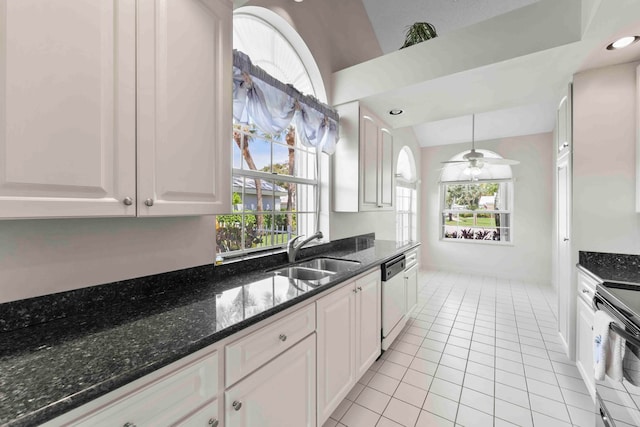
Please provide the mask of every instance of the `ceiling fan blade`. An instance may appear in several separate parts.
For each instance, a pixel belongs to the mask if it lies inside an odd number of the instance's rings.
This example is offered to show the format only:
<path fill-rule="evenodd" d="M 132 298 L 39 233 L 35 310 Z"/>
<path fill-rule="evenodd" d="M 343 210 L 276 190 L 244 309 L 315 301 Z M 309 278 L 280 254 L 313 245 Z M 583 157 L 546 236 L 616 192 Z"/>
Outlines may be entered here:
<path fill-rule="evenodd" d="M 457 160 L 453 161 L 443 161 L 439 163 L 446 164 L 455 164 L 468 163 L 468 161 L 466 160 Z"/>
<path fill-rule="evenodd" d="M 516 165 L 520 163 L 519 161 L 515 160 L 506 159 L 500 158 L 490 158 L 486 157 L 482 160 L 486 163 L 500 165 Z"/>

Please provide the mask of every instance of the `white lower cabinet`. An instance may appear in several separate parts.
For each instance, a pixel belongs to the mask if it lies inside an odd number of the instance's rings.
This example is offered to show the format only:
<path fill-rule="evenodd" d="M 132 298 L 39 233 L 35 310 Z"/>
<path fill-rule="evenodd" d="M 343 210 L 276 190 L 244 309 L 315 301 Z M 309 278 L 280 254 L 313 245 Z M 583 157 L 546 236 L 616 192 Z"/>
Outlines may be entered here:
<path fill-rule="evenodd" d="M 355 284 L 357 292 L 356 297 L 356 323 L 355 328 L 356 334 L 356 381 L 360 379 L 363 375 L 381 354 L 381 284 L 380 271 L 376 269 L 375 271 L 361 278 L 357 279 Z"/>
<path fill-rule="evenodd" d="M 318 388 L 317 398 L 318 410 L 318 427 L 324 423 L 366 370 L 374 363 L 381 351 L 381 315 L 380 270 L 376 269 L 320 299 L 316 302 L 317 314 L 318 364 L 317 368 Z"/>
<path fill-rule="evenodd" d="M 408 269 L 404 272 L 405 285 L 406 289 L 407 309 L 407 314 L 410 315 L 413 311 L 417 305 L 418 293 L 418 266 L 417 264 L 412 267 Z"/>
<path fill-rule="evenodd" d="M 341 285 L 324 296 L 259 327 L 226 339 L 120 388 L 46 423 L 45 427 L 76 426 L 106 426 L 281 427 L 307 427 L 322 426 L 357 381 L 371 366 L 381 353 L 381 271 L 377 268 Z"/>
<path fill-rule="evenodd" d="M 593 359 L 593 332 L 594 310 L 583 300 L 579 297 L 577 302 L 576 345 L 576 365 L 585 382 L 586 386 L 593 398 L 595 397 L 595 383 Z"/>
<path fill-rule="evenodd" d="M 312 334 L 225 392 L 225 426 L 230 427 L 310 427 L 316 425 L 315 399 L 316 393 L 316 349 L 315 334 Z"/>
<path fill-rule="evenodd" d="M 355 333 L 355 283 L 351 284 L 333 292 L 329 295 L 318 300 L 317 304 L 318 374 L 318 391 L 317 395 L 318 407 L 318 425 L 322 425 L 346 395 L 356 381 L 355 364 L 355 346 L 356 342 Z"/>
<path fill-rule="evenodd" d="M 597 281 L 588 276 L 580 270 L 578 270 L 577 278 L 578 290 L 576 317 L 576 365 L 590 393 L 593 400 L 595 401 L 595 375 L 593 357 L 593 335 L 594 313 L 592 306 L 592 299 L 596 289 Z"/>

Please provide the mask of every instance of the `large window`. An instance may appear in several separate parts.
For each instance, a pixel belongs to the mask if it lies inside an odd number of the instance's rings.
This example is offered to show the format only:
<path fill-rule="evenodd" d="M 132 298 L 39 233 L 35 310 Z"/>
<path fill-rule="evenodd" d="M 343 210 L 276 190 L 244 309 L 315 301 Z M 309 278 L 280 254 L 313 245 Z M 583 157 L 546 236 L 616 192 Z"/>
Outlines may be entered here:
<path fill-rule="evenodd" d="M 396 178 L 396 240 L 402 242 L 417 241 L 417 176 L 415 164 L 411 150 L 407 147 L 403 147 L 399 152 L 396 169 L 397 173 Z"/>
<path fill-rule="evenodd" d="M 460 163 L 449 163 L 442 171 L 440 180 L 441 210 L 441 225 L 440 236 L 441 240 L 458 241 L 480 241 L 488 243 L 507 243 L 512 242 L 513 206 L 513 187 L 511 166 L 501 164 L 490 164 L 484 161 L 477 166 L 464 161 L 465 150 L 448 160 Z M 500 159 L 500 155 L 488 150 L 476 150 L 488 158 Z"/>
<path fill-rule="evenodd" d="M 443 204 L 444 208 L 442 212 L 442 239 L 460 239 L 505 242 L 511 242 L 511 221 L 510 196 L 511 182 L 484 182 L 480 183 L 442 183 Z"/>
<path fill-rule="evenodd" d="M 298 235 L 313 233 L 318 228 L 319 192 L 318 156 L 315 148 L 303 146 L 298 140 L 293 124 L 277 134 L 267 134 L 260 131 L 250 120 L 249 124 L 234 123 L 231 141 L 233 169 L 232 213 L 216 216 L 216 234 L 217 252 L 223 255 L 231 255 L 284 246 L 289 239 Z M 276 14 L 264 8 L 245 7 L 237 9 L 234 13 L 233 47 L 247 54 L 255 64 L 283 83 L 290 84 L 303 93 L 321 98 L 326 98 L 317 66 L 301 38 L 289 24 Z"/>
<path fill-rule="evenodd" d="M 277 246 L 283 246 L 291 238 L 315 229 L 317 214 L 317 196 L 316 149 L 304 147 L 296 143 L 295 129 L 291 126 L 278 135 L 269 135 L 263 134 L 251 126 L 234 124 L 233 147 L 233 211 L 230 215 L 218 215 L 216 223 L 218 252 L 223 253 L 256 250 Z"/>

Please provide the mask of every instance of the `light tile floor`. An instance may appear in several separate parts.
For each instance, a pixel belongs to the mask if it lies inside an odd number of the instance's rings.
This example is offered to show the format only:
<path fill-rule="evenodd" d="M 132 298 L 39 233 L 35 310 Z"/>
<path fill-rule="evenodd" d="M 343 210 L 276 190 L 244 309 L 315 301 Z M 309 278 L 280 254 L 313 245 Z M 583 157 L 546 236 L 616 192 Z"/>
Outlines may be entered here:
<path fill-rule="evenodd" d="M 495 426 L 593 427 L 595 423 L 594 405 L 575 365 L 565 356 L 556 331 L 556 296 L 551 288 L 531 283 L 442 272 L 422 272 L 420 278 L 421 291 L 418 306 L 402 334 L 354 387 L 323 427 L 368 427 Z"/>

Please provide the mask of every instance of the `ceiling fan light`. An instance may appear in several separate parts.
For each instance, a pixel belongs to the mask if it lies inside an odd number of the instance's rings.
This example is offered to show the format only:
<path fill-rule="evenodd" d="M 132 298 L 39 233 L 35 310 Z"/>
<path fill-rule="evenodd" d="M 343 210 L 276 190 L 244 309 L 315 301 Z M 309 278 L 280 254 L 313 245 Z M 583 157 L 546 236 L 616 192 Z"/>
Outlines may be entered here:
<path fill-rule="evenodd" d="M 463 174 L 467 176 L 476 177 L 480 175 L 481 173 L 481 168 L 480 168 L 476 166 L 468 166 L 463 170 Z"/>

